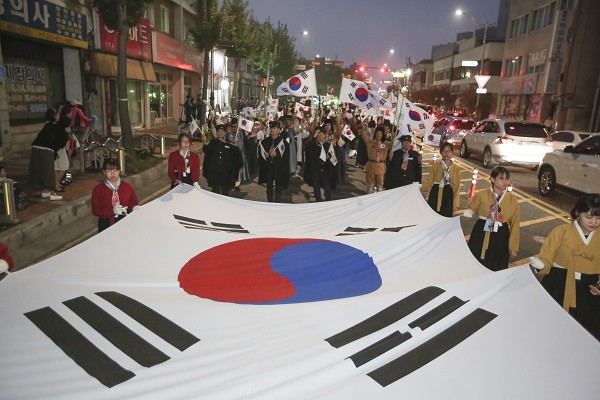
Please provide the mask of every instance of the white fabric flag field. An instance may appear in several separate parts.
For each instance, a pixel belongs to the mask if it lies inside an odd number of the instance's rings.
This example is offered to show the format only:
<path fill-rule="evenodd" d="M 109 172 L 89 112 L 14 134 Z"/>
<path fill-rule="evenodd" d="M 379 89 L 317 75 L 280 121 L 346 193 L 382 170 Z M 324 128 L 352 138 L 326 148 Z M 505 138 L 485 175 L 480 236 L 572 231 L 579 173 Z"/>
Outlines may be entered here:
<path fill-rule="evenodd" d="M 144 206 L 104 232 L 71 249 L 31 267 L 8 275 L 0 284 L 0 368 L 2 372 L 1 399 L 128 399 L 132 398 L 259 399 L 454 399 L 596 399 L 600 385 L 595 374 L 600 345 L 548 296 L 525 266 L 492 274 L 476 262 L 466 246 L 458 218 L 446 219 L 431 211 L 416 185 L 332 202 L 300 204 L 272 204 L 224 197 L 183 185 Z"/>
<path fill-rule="evenodd" d="M 398 134 L 394 142 L 393 147 L 394 151 L 401 148 L 400 136 L 404 135 L 417 136 L 423 138 L 433 130 L 434 118 L 425 110 L 417 106 L 405 97 L 401 96 L 398 100 L 398 105 L 396 109 L 396 118 L 398 129 Z"/>
<path fill-rule="evenodd" d="M 350 103 L 356 105 L 368 115 L 377 116 L 377 114 L 379 107 L 391 108 L 391 103 L 389 103 L 374 90 L 370 90 L 365 82 L 358 80 L 354 80 L 343 77 L 339 97 L 340 101 Z"/>
<path fill-rule="evenodd" d="M 299 97 L 318 96 L 315 72 L 314 68 L 311 69 L 307 70 L 293 76 L 278 86 L 276 93 L 279 96 L 286 95 L 290 95 Z"/>

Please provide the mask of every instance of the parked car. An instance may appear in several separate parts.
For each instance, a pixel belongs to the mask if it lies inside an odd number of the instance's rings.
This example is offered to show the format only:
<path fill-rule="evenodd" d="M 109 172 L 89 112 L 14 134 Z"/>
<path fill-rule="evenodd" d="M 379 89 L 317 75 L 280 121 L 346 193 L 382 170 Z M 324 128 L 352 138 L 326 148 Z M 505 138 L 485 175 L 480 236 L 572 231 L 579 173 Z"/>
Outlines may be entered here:
<path fill-rule="evenodd" d="M 600 135 L 590 136 L 583 140 L 575 146 L 568 145 L 562 150 L 556 150 L 545 155 L 539 167 L 538 174 L 538 188 L 540 193 L 545 196 L 549 194 L 555 189 L 557 185 L 587 193 L 596 193 L 600 192 Z"/>
<path fill-rule="evenodd" d="M 482 121 L 472 130 L 467 132 L 462 139 L 460 146 L 460 156 L 466 158 L 473 154 L 481 156 L 484 168 L 490 168 L 497 164 L 511 164 L 527 166 L 536 170 L 545 154 L 553 150 L 552 143 L 548 131 L 542 124 L 512 120 L 498 119 L 487 119 Z"/>
<path fill-rule="evenodd" d="M 565 146 L 570 145 L 574 146 L 581 142 L 584 139 L 595 133 L 577 131 L 565 130 L 561 130 L 555 132 L 550 135 L 553 141 L 553 150 L 562 150 Z"/>
<path fill-rule="evenodd" d="M 440 135 L 440 143 L 448 142 L 456 146 L 460 145 L 462 139 L 468 131 L 471 131 L 475 125 L 475 121 L 473 119 L 466 117 L 445 116 L 435 124 L 431 134 Z"/>

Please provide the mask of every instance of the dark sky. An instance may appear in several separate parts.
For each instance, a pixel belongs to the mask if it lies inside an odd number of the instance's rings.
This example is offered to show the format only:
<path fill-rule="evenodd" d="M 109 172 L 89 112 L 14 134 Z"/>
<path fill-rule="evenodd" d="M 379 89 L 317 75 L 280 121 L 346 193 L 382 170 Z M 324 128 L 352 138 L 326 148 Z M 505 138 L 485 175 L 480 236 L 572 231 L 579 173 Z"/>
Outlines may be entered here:
<path fill-rule="evenodd" d="M 473 31 L 474 25 L 471 18 L 464 15 L 460 17 L 455 15 L 456 8 L 460 8 L 475 16 L 482 23 L 488 22 L 492 23 L 497 20 L 499 0 L 284 0 L 248 0 L 248 8 L 253 11 L 255 17 L 262 22 L 269 16 L 274 25 L 280 21 L 288 26 L 290 36 L 296 37 L 296 50 L 305 58 L 312 58 L 318 55 L 343 61 L 346 66 L 356 62 L 363 65 L 376 67 L 386 63 L 391 66 L 404 67 L 407 55 L 414 64 L 423 59 L 431 58 L 431 46 L 455 41 L 457 32 Z M 305 30 L 309 33 L 305 36 L 301 33 Z M 395 53 L 390 55 L 390 49 L 394 49 Z"/>

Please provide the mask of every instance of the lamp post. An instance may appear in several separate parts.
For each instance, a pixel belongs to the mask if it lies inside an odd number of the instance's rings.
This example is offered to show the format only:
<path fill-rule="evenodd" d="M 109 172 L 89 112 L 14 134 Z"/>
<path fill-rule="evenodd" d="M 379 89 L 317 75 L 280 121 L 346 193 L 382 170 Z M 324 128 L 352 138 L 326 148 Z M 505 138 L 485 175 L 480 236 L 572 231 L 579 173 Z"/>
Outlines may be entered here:
<path fill-rule="evenodd" d="M 471 14 L 460 9 L 456 9 L 456 16 L 466 15 L 470 17 L 474 25 L 478 25 L 485 28 L 484 29 L 483 41 L 482 44 L 481 59 L 479 71 L 479 75 L 483 75 L 483 65 L 485 53 L 485 49 L 487 38 L 487 31 L 490 24 L 486 21 L 485 23 L 481 23 L 476 17 Z M 477 112 L 479 117 L 482 117 L 479 109 L 480 99 L 480 94 L 478 91 L 477 95 L 476 106 Z"/>

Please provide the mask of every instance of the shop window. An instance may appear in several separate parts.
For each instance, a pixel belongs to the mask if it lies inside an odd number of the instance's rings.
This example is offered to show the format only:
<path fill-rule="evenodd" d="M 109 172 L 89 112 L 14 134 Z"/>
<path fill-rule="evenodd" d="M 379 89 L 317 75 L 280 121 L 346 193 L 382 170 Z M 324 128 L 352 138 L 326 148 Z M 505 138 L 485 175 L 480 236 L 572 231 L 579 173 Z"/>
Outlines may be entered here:
<path fill-rule="evenodd" d="M 516 76 L 520 75 L 521 66 L 522 60 L 522 56 L 517 56 L 519 57 L 514 57 L 507 59 L 505 59 L 504 66 L 504 72 L 503 76 L 506 77 Z"/>
<path fill-rule="evenodd" d="M 526 14 L 514 19 L 511 22 L 510 35 L 510 39 L 518 37 L 527 33 L 527 29 L 528 21 L 529 14 Z"/>
<path fill-rule="evenodd" d="M 160 29 L 161 31 L 166 33 L 170 33 L 170 15 L 169 8 L 163 5 L 160 5 Z"/>
<path fill-rule="evenodd" d="M 543 28 L 552 24 L 555 11 L 555 1 L 543 7 L 537 9 L 532 12 L 532 20 L 531 29 L 532 31 Z"/>
<path fill-rule="evenodd" d="M 537 73 L 544 72 L 544 68 L 546 59 L 547 51 L 546 49 L 540 51 L 527 54 L 527 63 L 525 71 L 526 74 Z"/>
<path fill-rule="evenodd" d="M 155 22 L 154 5 L 155 4 L 151 3 L 150 4 L 146 6 L 145 15 L 145 16 L 149 21 L 150 27 L 154 28 L 155 26 Z"/>

